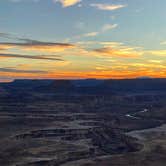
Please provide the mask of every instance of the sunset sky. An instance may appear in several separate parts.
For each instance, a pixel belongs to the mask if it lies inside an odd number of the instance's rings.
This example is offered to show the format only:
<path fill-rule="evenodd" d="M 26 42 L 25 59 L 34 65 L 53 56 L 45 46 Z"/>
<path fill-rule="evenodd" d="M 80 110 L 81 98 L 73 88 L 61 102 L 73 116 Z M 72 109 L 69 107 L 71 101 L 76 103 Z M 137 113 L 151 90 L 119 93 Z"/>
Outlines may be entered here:
<path fill-rule="evenodd" d="M 69 78 L 73 79 L 78 78 L 132 78 L 148 76 L 149 77 L 166 77 L 166 0 L 0 0 L 0 81 L 6 81 L 21 78 L 31 78 L 35 79 L 46 78 Z"/>

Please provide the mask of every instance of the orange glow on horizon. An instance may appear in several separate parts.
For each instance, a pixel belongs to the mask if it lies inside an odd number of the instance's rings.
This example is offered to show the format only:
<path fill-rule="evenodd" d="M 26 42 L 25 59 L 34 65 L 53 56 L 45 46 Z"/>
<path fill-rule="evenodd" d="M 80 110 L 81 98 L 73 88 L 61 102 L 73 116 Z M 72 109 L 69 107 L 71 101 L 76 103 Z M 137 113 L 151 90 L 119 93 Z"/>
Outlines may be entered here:
<path fill-rule="evenodd" d="M 90 78 L 103 79 L 126 79 L 143 77 L 160 78 L 166 78 L 166 71 L 152 72 L 154 71 L 134 71 L 136 72 L 128 71 L 106 71 L 100 72 L 95 71 L 91 72 L 67 72 L 49 73 L 45 74 L 27 73 L 6 73 L 0 72 L 0 75 L 3 77 L 9 77 L 17 79 L 21 78 L 30 79 L 86 79 Z"/>

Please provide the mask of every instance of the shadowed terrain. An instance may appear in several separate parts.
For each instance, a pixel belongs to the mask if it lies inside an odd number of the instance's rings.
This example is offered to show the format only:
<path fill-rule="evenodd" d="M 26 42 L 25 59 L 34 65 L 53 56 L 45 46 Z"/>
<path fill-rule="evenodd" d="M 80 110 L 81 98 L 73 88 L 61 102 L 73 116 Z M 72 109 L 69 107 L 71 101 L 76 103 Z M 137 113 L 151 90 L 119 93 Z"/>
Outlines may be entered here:
<path fill-rule="evenodd" d="M 0 165 L 7 166 L 78 166 L 134 166 L 163 166 L 166 161 L 166 129 L 165 125 L 166 119 L 166 79 L 134 79 L 132 80 L 16 80 L 10 83 L 0 83 L 0 144 L 1 148 L 0 155 Z"/>

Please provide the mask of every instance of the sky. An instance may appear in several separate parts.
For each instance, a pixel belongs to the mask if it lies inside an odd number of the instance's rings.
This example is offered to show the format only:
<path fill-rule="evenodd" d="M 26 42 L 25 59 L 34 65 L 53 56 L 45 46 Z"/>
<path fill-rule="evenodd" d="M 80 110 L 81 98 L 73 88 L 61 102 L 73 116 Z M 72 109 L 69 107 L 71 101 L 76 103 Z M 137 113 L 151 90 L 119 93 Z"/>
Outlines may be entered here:
<path fill-rule="evenodd" d="M 90 78 L 107 79 L 111 78 L 120 79 L 127 78 L 148 77 L 161 78 L 166 77 L 166 0 L 0 0 L 0 81 L 9 81 L 15 79 L 69 79 Z"/>

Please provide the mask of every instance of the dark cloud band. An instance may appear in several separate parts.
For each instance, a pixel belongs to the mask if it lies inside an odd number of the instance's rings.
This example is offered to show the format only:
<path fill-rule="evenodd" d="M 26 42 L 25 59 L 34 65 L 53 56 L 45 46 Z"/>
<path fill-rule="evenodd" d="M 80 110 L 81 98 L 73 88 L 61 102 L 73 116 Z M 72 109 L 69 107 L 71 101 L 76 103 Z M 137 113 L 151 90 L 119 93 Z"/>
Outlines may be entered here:
<path fill-rule="evenodd" d="M 0 72 L 5 72 L 10 73 L 8 72 L 13 73 L 48 73 L 46 71 L 36 70 L 21 70 L 9 68 L 0 68 Z"/>
<path fill-rule="evenodd" d="M 0 53 L 0 57 L 5 58 L 24 58 L 29 59 L 40 60 L 44 60 L 59 61 L 64 61 L 64 60 L 60 58 L 56 58 L 43 56 L 36 56 L 28 55 L 14 54 L 6 54 Z"/>

